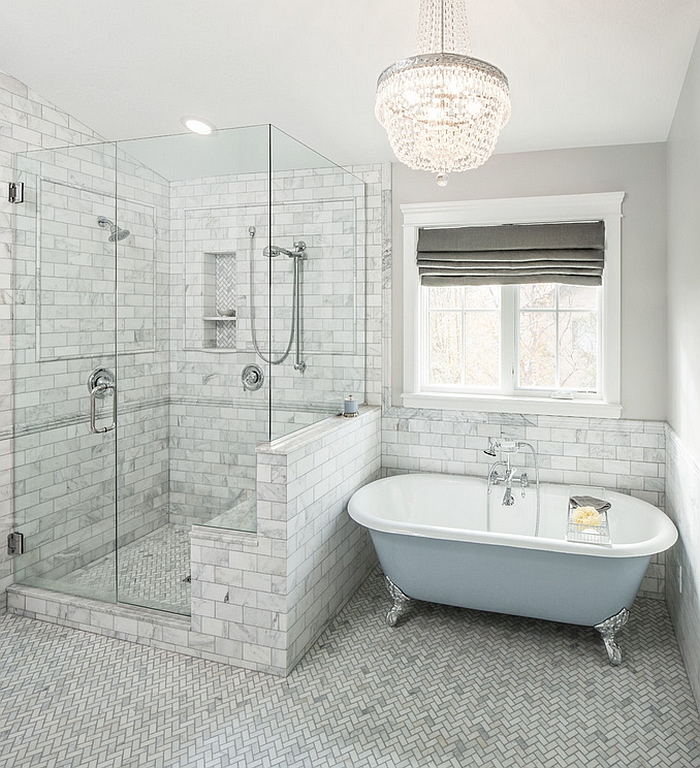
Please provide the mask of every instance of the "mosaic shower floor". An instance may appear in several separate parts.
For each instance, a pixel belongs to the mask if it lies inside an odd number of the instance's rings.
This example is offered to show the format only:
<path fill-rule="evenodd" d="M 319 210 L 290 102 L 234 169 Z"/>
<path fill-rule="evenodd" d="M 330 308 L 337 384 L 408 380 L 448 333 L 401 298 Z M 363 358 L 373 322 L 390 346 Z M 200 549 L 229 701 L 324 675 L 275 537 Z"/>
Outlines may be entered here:
<path fill-rule="evenodd" d="M 168 524 L 119 549 L 118 587 L 118 601 L 126 603 L 180 613 L 190 613 L 190 583 L 184 580 L 190 576 L 190 527 Z M 65 576 L 61 581 L 66 583 L 68 591 L 90 596 L 114 595 L 115 555 L 111 553 Z"/>
<path fill-rule="evenodd" d="M 563 768 L 697 768 L 700 764 L 700 722 L 664 603 L 658 600 L 638 599 L 628 625 L 618 636 L 625 656 L 621 667 L 610 667 L 595 630 L 419 603 L 393 630 L 382 623 L 388 605 L 379 574 L 374 573 L 288 678 L 280 679 L 10 615 L 0 618 L 0 669 L 16 671 L 5 675 L 0 686 L 0 768 L 175 768 L 273 768 Z"/>

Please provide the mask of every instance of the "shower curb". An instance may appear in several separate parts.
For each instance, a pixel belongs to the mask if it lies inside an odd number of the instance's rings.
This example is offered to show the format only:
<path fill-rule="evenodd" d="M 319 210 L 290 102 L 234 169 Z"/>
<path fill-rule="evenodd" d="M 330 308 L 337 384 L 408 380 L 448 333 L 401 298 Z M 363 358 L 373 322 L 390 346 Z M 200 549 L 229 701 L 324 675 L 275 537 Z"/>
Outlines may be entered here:
<path fill-rule="evenodd" d="M 40 588 L 14 584 L 7 589 L 7 613 L 47 622 L 116 639 L 183 654 L 198 658 L 239 667 L 265 671 L 257 664 L 247 664 L 239 659 L 233 660 L 207 650 L 213 644 L 213 639 L 192 631 L 190 617 L 179 616 L 152 609 L 103 602 L 87 598 L 67 595 Z"/>

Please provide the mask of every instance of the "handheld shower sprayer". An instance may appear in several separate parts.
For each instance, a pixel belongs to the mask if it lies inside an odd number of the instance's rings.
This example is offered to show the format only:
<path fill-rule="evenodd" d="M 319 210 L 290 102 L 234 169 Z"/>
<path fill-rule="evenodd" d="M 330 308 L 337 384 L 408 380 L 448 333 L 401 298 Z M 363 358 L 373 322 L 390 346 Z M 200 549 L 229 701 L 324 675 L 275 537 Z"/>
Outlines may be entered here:
<path fill-rule="evenodd" d="M 487 456 L 496 457 L 496 451 L 507 454 L 513 454 L 518 452 L 521 448 L 526 446 L 528 444 L 514 441 L 499 441 L 489 438 L 488 448 L 483 451 Z"/>
<path fill-rule="evenodd" d="M 302 351 L 301 331 L 302 319 L 301 315 L 302 287 L 301 279 L 302 263 L 305 259 L 306 243 L 300 240 L 293 243 L 293 251 L 274 245 L 270 244 L 263 249 L 264 257 L 271 258 L 284 254 L 293 259 L 292 314 L 289 337 L 286 349 L 282 354 L 275 358 L 270 350 L 266 355 L 259 347 L 256 335 L 254 289 L 254 246 L 256 231 L 255 226 L 249 226 L 248 231 L 250 239 L 250 286 L 251 332 L 254 349 L 262 360 L 273 365 L 278 365 L 284 362 L 289 355 L 293 344 L 295 344 L 295 360 L 293 366 L 296 371 L 304 373 L 308 365 L 301 357 Z"/>
<path fill-rule="evenodd" d="M 294 251 L 291 251 L 276 245 L 268 245 L 263 250 L 264 255 L 269 258 L 276 257 L 282 254 L 292 258 L 304 258 L 304 253 L 307 247 L 305 241 L 295 241 L 293 244 Z"/>

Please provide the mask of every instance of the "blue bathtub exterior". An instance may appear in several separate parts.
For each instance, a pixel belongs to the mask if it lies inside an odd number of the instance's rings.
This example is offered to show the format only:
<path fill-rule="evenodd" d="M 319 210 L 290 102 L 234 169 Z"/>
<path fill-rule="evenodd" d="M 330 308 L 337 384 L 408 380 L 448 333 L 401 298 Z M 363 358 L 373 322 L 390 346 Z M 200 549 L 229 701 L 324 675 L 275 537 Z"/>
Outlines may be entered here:
<path fill-rule="evenodd" d="M 621 558 L 602 557 L 498 545 L 437 539 L 369 530 L 384 573 L 410 598 L 466 608 L 523 616 L 579 625 L 593 626 L 615 615 L 623 608 L 630 609 L 652 556 Z"/>

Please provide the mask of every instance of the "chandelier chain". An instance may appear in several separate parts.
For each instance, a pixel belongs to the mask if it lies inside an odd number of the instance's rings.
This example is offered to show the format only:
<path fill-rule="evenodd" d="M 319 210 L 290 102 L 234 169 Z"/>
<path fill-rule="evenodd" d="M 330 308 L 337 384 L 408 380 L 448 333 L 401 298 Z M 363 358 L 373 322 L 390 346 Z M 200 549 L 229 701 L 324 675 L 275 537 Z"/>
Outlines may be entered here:
<path fill-rule="evenodd" d="M 471 51 L 466 10 L 462 0 L 420 0 L 419 23 L 415 49 L 418 54 L 443 52 L 470 55 Z"/>
<path fill-rule="evenodd" d="M 441 52 L 445 54 L 444 41 L 445 17 L 445 0 L 441 0 Z"/>

